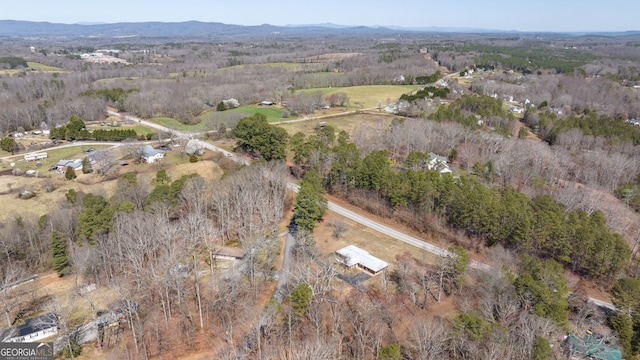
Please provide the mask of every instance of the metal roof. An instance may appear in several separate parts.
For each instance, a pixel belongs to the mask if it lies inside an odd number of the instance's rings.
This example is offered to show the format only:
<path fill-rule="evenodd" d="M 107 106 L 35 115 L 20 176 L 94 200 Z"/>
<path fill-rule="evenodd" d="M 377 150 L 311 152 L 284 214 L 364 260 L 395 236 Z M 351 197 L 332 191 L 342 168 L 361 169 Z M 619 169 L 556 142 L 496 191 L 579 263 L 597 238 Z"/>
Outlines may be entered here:
<path fill-rule="evenodd" d="M 360 265 L 375 272 L 378 272 L 387 267 L 388 263 L 369 254 L 368 252 L 353 245 L 350 245 L 336 251 L 337 254 L 341 255 L 344 259 L 344 264 L 350 267 L 356 265 Z"/>
<path fill-rule="evenodd" d="M 570 335 L 565 338 L 573 352 L 574 351 L 594 359 L 605 360 L 622 360 L 622 355 L 620 350 L 614 347 L 609 346 L 604 343 L 603 339 L 594 336 L 586 335 L 582 338 L 580 338 Z"/>

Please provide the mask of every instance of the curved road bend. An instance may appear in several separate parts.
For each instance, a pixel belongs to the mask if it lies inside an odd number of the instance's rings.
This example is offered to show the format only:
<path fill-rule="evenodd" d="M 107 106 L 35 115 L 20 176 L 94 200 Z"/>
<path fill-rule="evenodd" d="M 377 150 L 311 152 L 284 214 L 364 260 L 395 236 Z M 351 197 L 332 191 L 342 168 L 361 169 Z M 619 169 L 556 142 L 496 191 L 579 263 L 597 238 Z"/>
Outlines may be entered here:
<path fill-rule="evenodd" d="M 332 202 L 328 202 L 328 209 L 351 220 L 375 230 L 381 233 L 411 245 L 440 256 L 445 256 L 450 255 L 448 251 L 439 247 L 403 233 L 381 224 L 355 213 Z M 108 110 L 109 114 L 122 117 L 128 120 L 139 122 L 157 129 L 168 132 L 172 132 L 179 136 L 189 137 L 188 135 L 160 125 L 156 124 L 128 115 L 123 115 L 113 111 Z M 247 165 L 247 161 L 213 145 L 204 141 L 200 141 L 204 147 L 213 151 L 217 151 L 232 155 L 232 159 Z M 616 309 L 613 304 L 589 297 L 589 301 L 600 307 L 603 307 L 612 310 Z M 490 270 L 490 266 L 480 262 L 472 260 L 469 266 L 475 269 L 486 271 Z M 293 192 L 298 192 L 300 186 L 289 182 L 288 186 Z M 279 279 L 279 283 L 286 280 Z M 281 275 L 285 275 L 284 271 Z"/>

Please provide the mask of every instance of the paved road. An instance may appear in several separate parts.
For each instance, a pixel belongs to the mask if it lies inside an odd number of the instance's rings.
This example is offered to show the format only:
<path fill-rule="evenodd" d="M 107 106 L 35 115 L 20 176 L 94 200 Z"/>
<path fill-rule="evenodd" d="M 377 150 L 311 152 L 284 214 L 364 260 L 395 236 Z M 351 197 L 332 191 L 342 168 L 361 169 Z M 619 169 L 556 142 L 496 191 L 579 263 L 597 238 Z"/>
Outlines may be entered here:
<path fill-rule="evenodd" d="M 122 114 L 111 110 L 107 110 L 107 113 L 114 116 L 118 116 L 126 120 L 139 123 L 146 126 L 165 132 L 170 133 L 179 138 L 192 139 L 199 142 L 203 147 L 212 151 L 222 153 L 231 160 L 235 161 L 244 165 L 248 165 L 250 163 L 241 157 L 231 152 L 227 151 L 208 142 L 203 141 L 193 138 L 193 134 L 182 132 L 148 121 L 142 119 L 134 116 Z"/>
<path fill-rule="evenodd" d="M 439 256 L 447 256 L 451 254 L 446 250 L 424 241 L 408 235 L 384 225 L 369 219 L 365 217 L 331 202 L 328 202 L 328 210 L 332 211 L 351 220 L 391 237 Z M 597 306 L 615 311 L 616 309 L 613 304 L 594 298 L 588 298 L 589 301 Z M 474 260 L 472 260 L 469 267 L 484 271 L 488 271 L 492 268 L 488 265 Z M 300 187 L 296 184 L 291 183 L 287 185 L 292 191 L 297 192 Z"/>
<path fill-rule="evenodd" d="M 406 234 L 374 221 L 329 201 L 328 203 L 328 210 L 332 211 L 340 215 L 367 227 L 386 235 L 439 256 L 448 256 L 452 254 L 449 251 L 429 243 Z M 485 271 L 491 269 L 488 265 L 472 260 L 470 266 L 473 268 Z M 289 188 L 295 192 L 299 191 L 299 186 L 295 184 L 289 184 Z"/>
<path fill-rule="evenodd" d="M 450 254 L 447 250 L 411 236 L 374 221 L 367 218 L 331 202 L 328 202 L 328 209 L 351 220 L 375 230 L 381 233 L 411 245 L 440 256 L 446 256 Z M 120 116 L 132 121 L 136 121 L 163 131 L 172 132 L 178 136 L 188 137 L 188 135 L 182 133 L 132 116 L 125 116 L 109 110 L 109 114 Z M 589 301 L 598 306 L 613 310 L 617 309 L 613 304 L 589 297 Z M 469 263 L 471 268 L 486 271 L 491 269 L 489 265 L 473 260 Z M 204 147 L 214 151 L 219 151 L 229 155 L 230 153 L 209 143 L 201 141 Z M 293 183 L 289 183 L 288 188 L 295 192 L 299 191 L 299 185 Z M 246 160 L 234 155 L 233 160 L 245 164 L 249 164 Z M 286 281 L 286 276 L 282 275 L 288 275 L 288 272 L 281 274 L 279 281 Z M 302 120 L 308 120 L 317 119 L 317 117 Z"/>
<path fill-rule="evenodd" d="M 305 116 L 299 119 L 279 121 L 275 122 L 271 122 L 270 124 L 274 125 L 303 122 L 328 118 L 339 117 L 348 115 L 353 114 L 357 114 L 358 112 L 376 110 L 378 107 L 372 107 L 370 108 L 365 108 L 356 110 L 352 110 L 338 113 L 321 115 L 317 116 L 313 116 L 309 117 Z"/>

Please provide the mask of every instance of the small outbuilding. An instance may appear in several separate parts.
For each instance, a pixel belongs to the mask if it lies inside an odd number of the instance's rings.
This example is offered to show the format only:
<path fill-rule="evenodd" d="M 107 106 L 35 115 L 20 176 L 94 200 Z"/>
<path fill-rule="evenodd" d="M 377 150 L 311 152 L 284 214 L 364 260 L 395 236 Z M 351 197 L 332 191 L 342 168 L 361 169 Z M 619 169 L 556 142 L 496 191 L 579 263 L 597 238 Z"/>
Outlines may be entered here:
<path fill-rule="evenodd" d="M 213 256 L 215 259 L 236 260 L 242 260 L 245 255 L 245 250 L 239 248 L 227 247 L 222 247 L 214 250 Z"/>
<path fill-rule="evenodd" d="M 350 245 L 336 251 L 337 260 L 345 266 L 351 268 L 356 266 L 374 275 L 378 274 L 388 266 L 388 263 L 369 254 L 368 252 L 353 245 Z"/>

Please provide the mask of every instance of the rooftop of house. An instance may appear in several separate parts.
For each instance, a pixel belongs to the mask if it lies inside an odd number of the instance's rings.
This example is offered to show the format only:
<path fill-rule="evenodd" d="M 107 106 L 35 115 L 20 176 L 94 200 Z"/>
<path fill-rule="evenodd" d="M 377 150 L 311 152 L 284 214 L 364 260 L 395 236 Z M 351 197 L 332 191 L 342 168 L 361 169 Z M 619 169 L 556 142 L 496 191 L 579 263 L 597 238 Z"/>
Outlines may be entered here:
<path fill-rule="evenodd" d="M 620 350 L 614 347 L 606 345 L 602 339 L 598 337 L 590 335 L 586 335 L 582 338 L 571 335 L 564 338 L 571 350 L 586 356 L 592 359 L 605 360 L 622 360 L 622 354 Z"/>
<path fill-rule="evenodd" d="M 147 157 L 156 156 L 154 155 L 160 154 L 164 154 L 164 151 L 155 149 L 150 145 L 145 145 L 140 148 L 141 152 L 142 152 L 142 156 Z"/>
<path fill-rule="evenodd" d="M 336 251 L 337 254 L 341 255 L 344 259 L 345 265 L 351 267 L 351 266 L 360 265 L 372 271 L 376 272 L 380 271 L 388 266 L 388 263 L 369 254 L 368 252 L 353 245 L 350 245 Z"/>
<path fill-rule="evenodd" d="M 11 328 L 3 332 L 0 336 L 0 340 L 5 341 L 12 338 L 26 336 L 37 332 L 46 329 L 57 326 L 57 321 L 55 315 L 52 313 L 45 313 L 47 314 L 40 315 L 30 319 L 27 319 L 24 324 L 17 326 Z"/>

